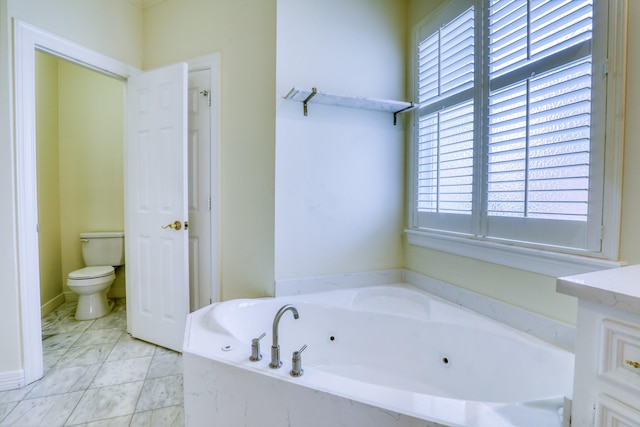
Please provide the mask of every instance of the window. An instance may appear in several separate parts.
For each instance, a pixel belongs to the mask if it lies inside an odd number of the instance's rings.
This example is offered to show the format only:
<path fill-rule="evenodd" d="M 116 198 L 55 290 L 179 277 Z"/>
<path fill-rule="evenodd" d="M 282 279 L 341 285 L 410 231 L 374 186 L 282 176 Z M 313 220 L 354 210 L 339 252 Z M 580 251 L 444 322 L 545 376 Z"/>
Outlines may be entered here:
<path fill-rule="evenodd" d="M 423 21 L 415 30 L 415 97 L 417 101 L 412 152 L 412 186 L 410 227 L 415 230 L 486 241 L 593 256 L 605 256 L 602 236 L 605 213 L 604 183 L 607 117 L 607 1 L 595 6 L 591 0 L 456 0 Z"/>

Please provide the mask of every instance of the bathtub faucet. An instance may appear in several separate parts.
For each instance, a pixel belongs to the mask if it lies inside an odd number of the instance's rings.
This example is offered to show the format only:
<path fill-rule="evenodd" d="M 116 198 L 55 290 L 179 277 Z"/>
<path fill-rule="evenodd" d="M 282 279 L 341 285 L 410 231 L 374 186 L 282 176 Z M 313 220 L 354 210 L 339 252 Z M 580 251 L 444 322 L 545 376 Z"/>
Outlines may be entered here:
<path fill-rule="evenodd" d="M 272 368 L 278 368 L 282 366 L 282 363 L 280 359 L 280 347 L 278 341 L 278 329 L 280 320 L 284 313 L 289 310 L 293 312 L 294 319 L 298 319 L 299 315 L 297 310 L 292 304 L 287 304 L 280 308 L 276 314 L 273 323 L 273 341 L 271 349 L 271 361 L 269 365 Z"/>

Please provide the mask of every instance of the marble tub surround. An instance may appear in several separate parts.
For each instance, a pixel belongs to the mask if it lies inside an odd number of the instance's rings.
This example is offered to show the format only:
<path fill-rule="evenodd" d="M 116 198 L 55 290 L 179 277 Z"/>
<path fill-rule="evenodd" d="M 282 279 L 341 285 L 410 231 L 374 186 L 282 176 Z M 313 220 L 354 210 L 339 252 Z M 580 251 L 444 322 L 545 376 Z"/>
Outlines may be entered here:
<path fill-rule="evenodd" d="M 575 326 L 564 323 L 538 314 L 450 284 L 429 277 L 421 274 L 404 270 L 404 282 L 422 290 L 465 308 L 521 331 L 547 342 L 574 353 L 575 348 L 576 330 Z"/>
<path fill-rule="evenodd" d="M 614 269 L 606 270 L 559 278 L 556 283 L 556 288 L 558 292 L 576 297 L 582 300 L 594 302 L 601 305 L 634 313 L 640 314 L 640 265 L 633 265 Z"/>
<path fill-rule="evenodd" d="M 334 275 L 321 276 L 279 280 L 275 281 L 275 297 L 299 295 L 347 288 L 360 287 L 399 283 L 403 282 L 403 278 L 404 270 L 398 269 L 384 270 Z"/>
<path fill-rule="evenodd" d="M 79 321 L 74 320 L 75 303 L 65 303 L 42 320 L 45 375 L 42 379 L 21 389 L 0 392 L 0 426 L 179 426 L 184 425 L 182 371 L 182 356 L 178 353 L 132 338 L 126 332 L 126 316 L 124 300 L 117 300 L 114 309 L 108 316 L 93 320 Z"/>
<path fill-rule="evenodd" d="M 520 308 L 435 279 L 428 276 L 407 270 L 399 269 L 368 272 L 281 280 L 275 282 L 275 297 L 300 295 L 346 288 L 354 288 L 388 284 L 395 284 L 402 283 L 407 284 L 499 322 L 572 352 L 575 348 L 576 331 L 574 326 Z"/>

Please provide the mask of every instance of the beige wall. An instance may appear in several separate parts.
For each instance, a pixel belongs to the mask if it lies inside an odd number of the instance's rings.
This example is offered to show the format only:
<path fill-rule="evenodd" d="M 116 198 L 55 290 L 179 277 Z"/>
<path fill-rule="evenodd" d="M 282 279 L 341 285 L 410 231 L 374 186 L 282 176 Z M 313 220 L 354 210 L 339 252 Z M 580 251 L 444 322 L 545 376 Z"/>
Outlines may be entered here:
<path fill-rule="evenodd" d="M 10 15 L 43 29 L 130 65 L 141 68 L 142 62 L 143 39 L 142 34 L 142 10 L 129 0 L 90 0 L 86 1 L 70 0 L 5 0 L 8 4 Z"/>
<path fill-rule="evenodd" d="M 82 232 L 124 231 L 123 135 L 123 83 L 95 72 L 38 51 L 36 69 L 39 80 L 37 98 L 38 195 L 41 305 L 64 293 L 67 297 L 76 298 L 66 285 L 66 278 L 69 272 L 84 267 L 78 235 Z M 119 268 L 110 295 L 125 297 L 124 268 Z"/>
<path fill-rule="evenodd" d="M 640 73 L 640 27 L 637 23 L 640 18 L 640 2 L 634 1 L 629 1 L 629 10 L 628 19 L 629 25 L 627 59 L 626 106 L 625 138 L 622 213 L 621 223 L 620 258 L 631 264 L 640 264 L 640 166 L 640 144 L 638 137 L 640 130 L 640 84 L 637 73 Z"/>
<path fill-rule="evenodd" d="M 514 305 L 572 324 L 576 321 L 577 304 L 575 299 L 555 292 L 555 278 L 541 275 L 414 246 L 405 243 L 405 264 L 407 268 Z M 640 146 L 635 140 L 635 135 L 640 134 L 640 122 L 634 119 L 640 112 L 640 82 L 634 78 L 636 72 L 640 72 L 640 28 L 634 24 L 640 16 L 640 2 L 630 1 L 628 20 L 629 20 L 627 78 L 627 101 L 626 110 L 623 200 L 622 215 L 622 227 L 620 239 L 620 259 L 632 264 L 640 263 L 640 195 L 637 187 L 640 183 L 640 169 L 636 166 L 640 160 Z M 433 9 L 437 8 L 439 1 L 410 0 L 409 29 Z"/>
<path fill-rule="evenodd" d="M 58 59 L 38 51 L 36 58 L 36 121 L 38 207 L 38 226 L 40 273 L 40 301 L 42 306 L 62 294 L 62 268 L 60 238 L 60 188 L 58 152 Z"/>
<path fill-rule="evenodd" d="M 221 219 L 221 271 L 213 274 L 220 274 L 223 299 L 264 296 L 273 294 L 274 268 L 275 91 L 275 64 L 276 0 L 167 0 L 144 10 L 144 68 L 148 69 L 215 52 L 221 52 Z"/>
<path fill-rule="evenodd" d="M 124 89 L 122 82 L 60 59 L 59 64 L 59 153 L 60 175 L 60 223 L 63 289 L 67 292 L 66 279 L 69 272 L 84 267 L 79 238 L 80 232 L 109 231 L 124 231 L 123 133 Z M 116 272 L 117 277 L 110 294 L 117 293 L 120 298 L 124 296 L 124 268 L 119 268 Z"/>

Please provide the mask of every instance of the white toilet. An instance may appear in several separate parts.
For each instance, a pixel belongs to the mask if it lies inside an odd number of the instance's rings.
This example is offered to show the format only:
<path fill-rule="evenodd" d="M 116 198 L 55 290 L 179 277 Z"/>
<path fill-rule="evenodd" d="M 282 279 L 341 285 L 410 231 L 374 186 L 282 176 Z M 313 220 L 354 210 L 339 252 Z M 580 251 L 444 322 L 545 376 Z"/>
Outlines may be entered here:
<path fill-rule="evenodd" d="M 75 317 L 78 320 L 87 320 L 99 318 L 109 313 L 112 307 L 107 300 L 107 293 L 115 279 L 115 267 L 124 265 L 124 232 L 96 232 L 94 233 L 80 233 L 82 252 L 86 267 L 68 274 L 67 286 L 79 296 Z"/>

